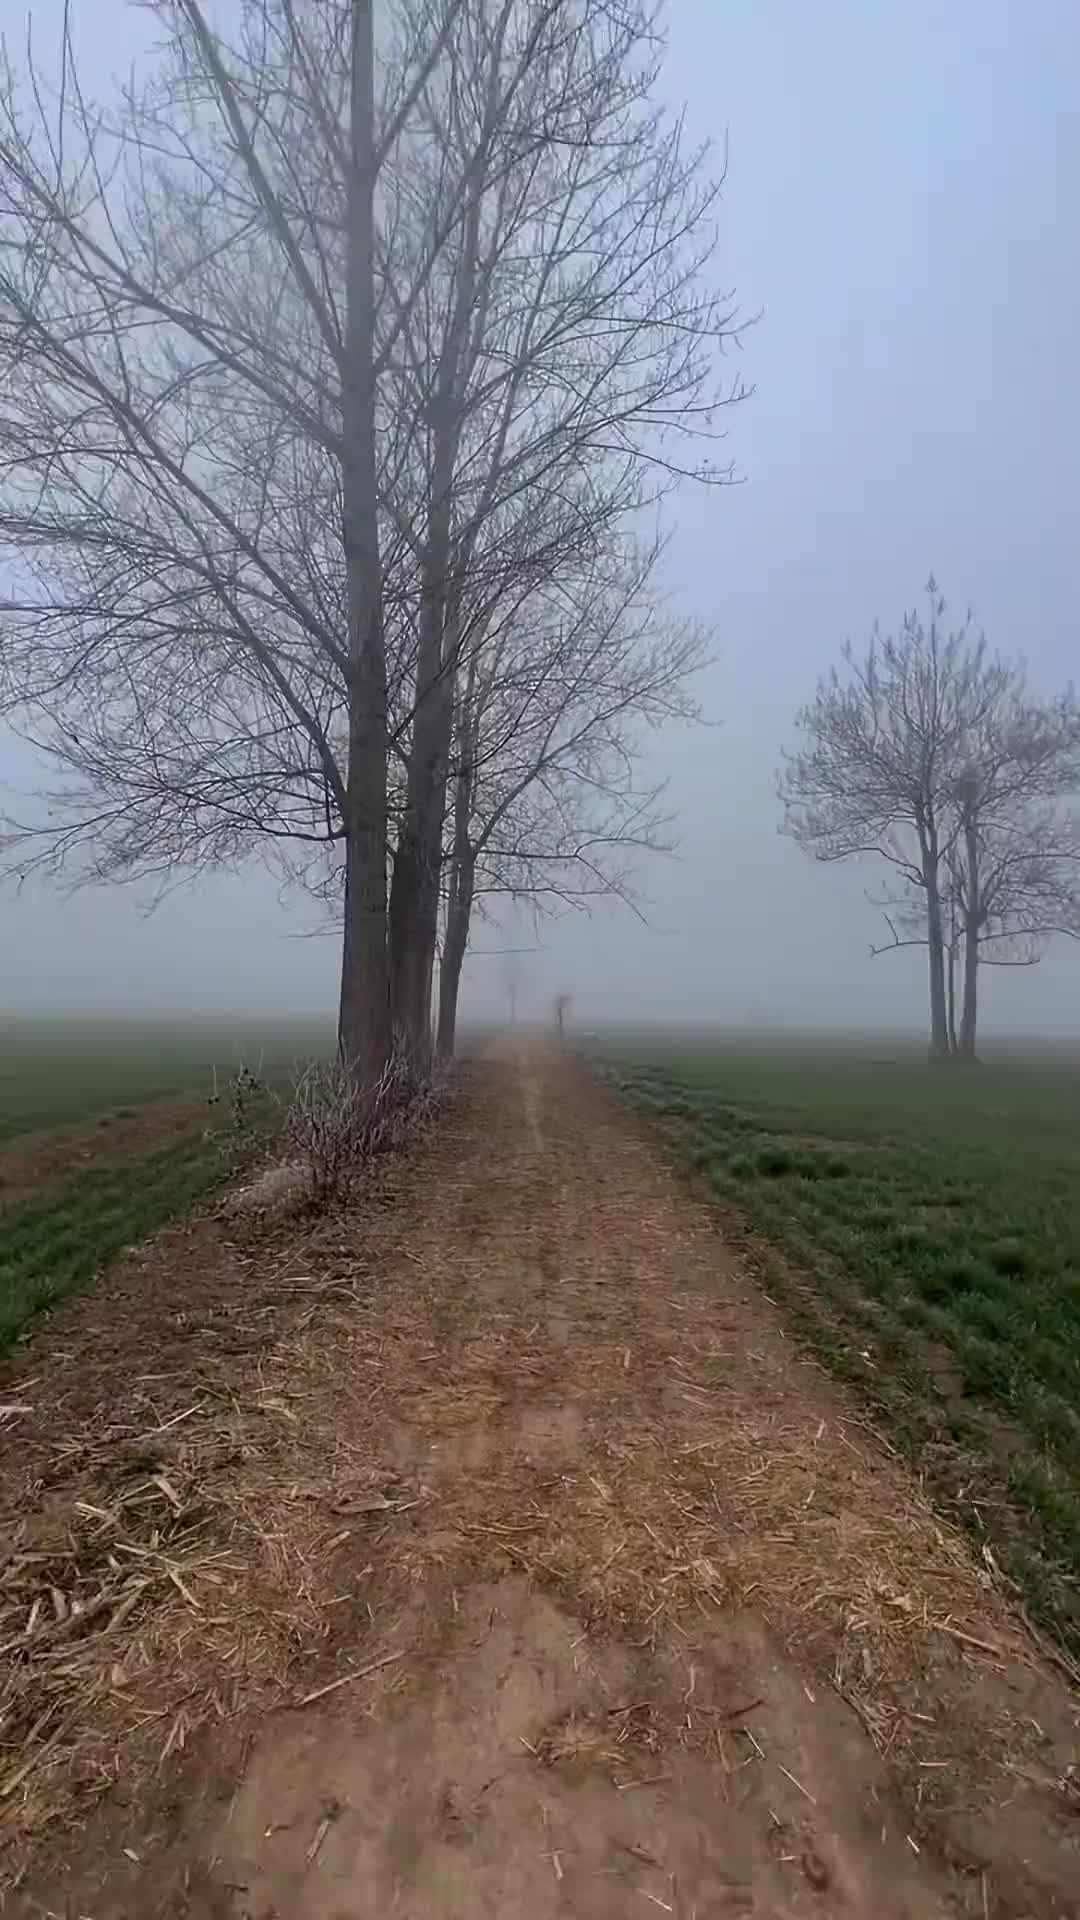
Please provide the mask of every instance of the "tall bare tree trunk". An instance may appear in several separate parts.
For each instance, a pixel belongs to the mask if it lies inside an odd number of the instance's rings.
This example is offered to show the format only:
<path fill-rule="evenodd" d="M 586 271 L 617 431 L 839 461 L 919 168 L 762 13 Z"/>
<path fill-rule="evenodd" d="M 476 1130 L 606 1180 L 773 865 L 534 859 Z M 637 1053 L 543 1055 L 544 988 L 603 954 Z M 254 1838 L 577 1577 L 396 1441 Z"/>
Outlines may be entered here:
<path fill-rule="evenodd" d="M 463 963 L 467 950 L 474 893 L 476 857 L 470 834 L 475 767 L 476 724 L 474 706 L 476 655 L 471 658 L 458 724 L 459 764 L 454 783 L 454 827 L 440 983 L 436 1050 L 440 1059 L 450 1059 L 455 1051 L 457 1007 Z"/>
<path fill-rule="evenodd" d="M 964 973 L 961 1020 L 957 1057 L 965 1064 L 977 1064 L 976 1042 L 978 977 L 978 945 L 977 930 L 970 926 L 965 929 L 964 944 Z"/>
<path fill-rule="evenodd" d="M 966 909 L 964 929 L 964 974 L 959 1056 L 967 1065 L 976 1063 L 977 998 L 979 953 L 979 930 L 981 914 L 979 875 L 979 847 L 974 817 L 970 812 L 965 815 L 964 826 L 966 873 Z"/>
<path fill-rule="evenodd" d="M 408 767 L 405 806 L 394 855 L 390 900 L 391 985 L 393 1032 L 421 1072 L 429 1064 L 431 1048 L 431 983 L 438 924 L 443 832 L 453 719 L 453 672 L 444 659 L 444 598 L 442 578 L 430 579 L 422 614 L 413 731 Z"/>
<path fill-rule="evenodd" d="M 455 860 L 454 879 L 447 915 L 440 979 L 437 1044 L 439 1058 L 451 1058 L 455 1050 L 457 1009 L 463 963 L 467 949 L 474 881 L 472 857 L 470 853 L 460 865 Z"/>
<path fill-rule="evenodd" d="M 932 818 L 919 824 L 923 879 L 926 896 L 930 1011 L 931 1021 L 930 1056 L 933 1061 L 945 1061 L 949 1055 L 943 916 L 940 886 L 940 857 L 936 826 Z"/>
<path fill-rule="evenodd" d="M 476 295 L 483 172 L 481 168 L 467 196 L 453 306 L 437 368 L 428 419 L 431 438 L 431 471 L 424 552 L 415 697 L 404 809 L 394 857 L 390 899 L 391 996 L 394 1033 L 422 1071 L 429 1065 L 431 1052 L 431 984 L 437 938 L 444 822 L 453 725 L 460 610 L 460 580 L 452 580 L 454 483 L 464 421 L 461 386 Z M 497 68 L 493 68 L 489 84 L 494 87 Z"/>
<path fill-rule="evenodd" d="M 928 931 L 930 1008 L 931 1022 L 930 1050 L 931 1058 L 936 1061 L 949 1059 L 949 1050 L 946 999 L 944 948 L 940 905 L 935 888 L 928 889 Z"/>
<path fill-rule="evenodd" d="M 423 568 L 414 705 L 404 807 L 394 855 L 390 895 L 391 1006 L 394 1034 L 421 1071 L 429 1065 L 431 1050 L 431 983 L 437 938 L 443 836 L 453 723 L 458 631 L 455 587 L 451 583 L 453 483 L 460 437 L 456 390 L 467 307 L 459 296 L 459 315 L 440 366 L 438 391 L 432 406 L 434 453 Z"/>
<path fill-rule="evenodd" d="M 387 688 L 377 507 L 374 354 L 374 105 L 372 0 L 351 0 L 350 155 L 348 190 L 346 363 L 343 372 L 342 518 L 349 622 L 347 679 L 349 724 L 345 821 L 345 897 L 339 1032 L 340 1050 L 362 1082 L 373 1086 L 387 1060 L 390 1039 L 387 946 Z"/>
<path fill-rule="evenodd" d="M 455 397 L 467 311 L 460 285 L 457 315 L 441 361 L 431 413 L 433 453 L 422 582 L 414 704 L 404 810 L 394 855 L 390 899 L 391 1008 L 395 1040 L 404 1045 L 420 1072 L 429 1065 L 431 1050 L 431 980 L 437 936 L 443 831 L 453 723 L 457 632 L 450 615 L 453 488 L 461 425 Z"/>

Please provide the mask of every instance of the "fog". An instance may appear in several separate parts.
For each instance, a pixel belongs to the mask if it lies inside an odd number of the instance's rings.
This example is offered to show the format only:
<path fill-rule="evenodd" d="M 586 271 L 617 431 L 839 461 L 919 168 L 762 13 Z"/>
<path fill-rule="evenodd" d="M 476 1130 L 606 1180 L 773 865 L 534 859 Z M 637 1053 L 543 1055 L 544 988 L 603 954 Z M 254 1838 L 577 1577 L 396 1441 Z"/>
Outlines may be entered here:
<path fill-rule="evenodd" d="M 925 1021 L 924 965 L 918 952 L 868 958 L 880 925 L 866 897 L 873 869 L 817 867 L 779 836 L 773 775 L 795 711 L 847 637 L 865 639 L 876 616 L 895 625 L 933 569 L 955 614 L 971 602 L 994 647 L 1028 656 L 1035 685 L 1051 692 L 1073 673 L 1079 584 L 1080 402 L 1074 351 L 1080 332 L 1080 274 L 1069 216 L 1080 182 L 1080 9 L 1052 0 L 914 0 L 905 7 L 860 0 L 674 0 L 669 90 L 686 102 L 692 132 L 730 145 L 721 258 L 744 312 L 762 311 L 739 360 L 755 394 L 729 416 L 728 451 L 742 482 L 720 492 L 684 488 L 673 505 L 669 580 L 679 604 L 715 625 L 718 657 L 699 687 L 709 726 L 655 743 L 681 840 L 678 858 L 641 866 L 644 921 L 622 909 L 480 929 L 463 990 L 463 1016 L 502 1013 L 507 997 L 502 946 L 536 947 L 517 960 L 519 1013 L 540 1012 L 558 987 L 574 992 L 576 1016 L 917 1025 Z M 62 902 L 37 885 L 0 898 L 0 1004 L 9 1008 L 321 1010 L 334 1004 L 335 942 L 312 937 L 313 908 L 279 900 L 276 880 L 258 870 L 180 889 L 148 917 L 142 894 L 111 889 Z M 1080 949 L 1060 941 L 1038 971 L 990 971 L 983 989 L 987 1030 L 1080 1031 Z M 76 0 L 76 15 L 93 15 L 93 60 L 120 68 L 131 45 L 131 14 L 116 0 Z M 0 738 L 4 800 L 37 777 L 26 748 Z M 60 0 L 34 0 L 42 34 L 58 26 Z"/>

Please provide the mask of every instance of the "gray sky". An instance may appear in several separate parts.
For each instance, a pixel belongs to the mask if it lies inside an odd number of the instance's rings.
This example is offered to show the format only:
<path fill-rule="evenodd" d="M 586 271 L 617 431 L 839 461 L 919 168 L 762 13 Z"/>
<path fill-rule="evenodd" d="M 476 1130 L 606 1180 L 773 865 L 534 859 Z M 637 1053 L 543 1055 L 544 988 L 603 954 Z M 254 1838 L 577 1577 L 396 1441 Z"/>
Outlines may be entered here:
<path fill-rule="evenodd" d="M 1050 692 L 1075 672 L 1075 610 L 1080 602 L 1080 390 L 1075 369 L 1080 277 L 1071 213 L 1080 184 L 1080 7 L 1066 0 L 700 0 L 673 0 L 669 92 L 686 101 L 693 133 L 731 139 L 721 257 L 745 310 L 765 309 L 740 362 L 757 393 L 730 417 L 730 452 L 746 484 L 717 494 L 684 490 L 676 504 L 671 578 L 686 609 L 716 624 L 721 657 L 701 687 L 713 728 L 660 743 L 682 839 L 680 859 L 642 869 L 653 930 L 618 911 L 548 927 L 545 950 L 523 960 L 520 1005 L 544 1006 L 556 986 L 573 990 L 582 1019 L 644 1014 L 741 1021 L 746 1017 L 921 1023 L 925 998 L 920 954 L 867 958 L 878 925 L 865 897 L 872 870 L 817 868 L 778 836 L 772 776 L 794 712 L 848 635 L 864 639 L 876 615 L 894 625 L 933 569 L 957 612 L 971 601 L 994 646 L 1027 655 L 1034 680 Z M 275 883 L 256 873 L 186 889 L 147 920 L 130 893 L 87 894 L 62 906 L 36 889 L 0 902 L 0 1006 L 330 1008 L 336 987 L 334 942 L 301 939 L 311 913 L 281 907 Z M 1062 942 L 1037 973 L 992 971 L 985 987 L 987 1027 L 1080 1032 L 1080 950 Z M 133 30 L 122 0 L 74 0 L 104 65 L 123 66 Z M 479 956 L 467 966 L 467 1012 L 504 1004 L 500 961 Z M 0 739 L 0 781 L 26 779 L 25 758 Z M 34 0 L 42 24 L 59 17 L 59 0 Z"/>

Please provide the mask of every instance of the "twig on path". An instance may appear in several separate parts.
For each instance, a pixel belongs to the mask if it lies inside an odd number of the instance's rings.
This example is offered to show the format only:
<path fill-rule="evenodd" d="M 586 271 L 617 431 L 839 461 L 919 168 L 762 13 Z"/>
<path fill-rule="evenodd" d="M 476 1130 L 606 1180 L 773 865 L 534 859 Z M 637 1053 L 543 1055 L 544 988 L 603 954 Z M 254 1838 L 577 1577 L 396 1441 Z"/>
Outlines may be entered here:
<path fill-rule="evenodd" d="M 134 1442 L 150 1438 L 166 1432 L 181 1424 L 202 1410 L 203 1403 L 200 1401 L 174 1415 L 169 1419 L 153 1427 L 146 1429 L 134 1436 Z"/>
<path fill-rule="evenodd" d="M 625 1537 L 596 1569 L 596 1578 L 600 1576 L 608 1570 L 625 1548 L 628 1542 Z"/>
<path fill-rule="evenodd" d="M 998 1661 L 1006 1657 L 1004 1649 L 954 1626 L 949 1621 L 937 1621 L 931 1623 L 937 1631 L 949 1635 L 961 1643 L 994 1656 Z"/>
<path fill-rule="evenodd" d="M 561 1849 L 549 1847 L 542 1857 L 550 1859 L 556 1879 L 561 1882 L 564 1877 L 561 1856 Z M 550 1842 L 552 1838 L 550 1827 L 550 1811 L 545 1803 L 541 1809 L 541 1817 L 546 1841 Z"/>
<path fill-rule="evenodd" d="M 816 1806 L 817 1802 L 814 1795 L 781 1763 L 777 1763 L 779 1769 L 785 1776 L 810 1803 Z"/>
<path fill-rule="evenodd" d="M 360 1669 L 354 1669 L 334 1680 L 310 1692 L 297 1701 L 297 1707 L 305 1707 L 326 1696 L 352 1681 L 360 1680 L 378 1670 L 385 1667 L 402 1658 L 405 1650 L 403 1649 L 388 1654 Z"/>
<path fill-rule="evenodd" d="M 751 1712 L 765 1704 L 765 1696 L 760 1696 L 743 1705 L 729 1711 L 723 1716 L 729 1720 L 741 1719 Z"/>
<path fill-rule="evenodd" d="M 324 1813 L 317 1826 L 311 1843 L 306 1851 L 306 1863 L 310 1866 L 315 1862 L 321 1849 L 330 1826 L 342 1810 L 336 1801 L 330 1801 L 326 1806 Z"/>

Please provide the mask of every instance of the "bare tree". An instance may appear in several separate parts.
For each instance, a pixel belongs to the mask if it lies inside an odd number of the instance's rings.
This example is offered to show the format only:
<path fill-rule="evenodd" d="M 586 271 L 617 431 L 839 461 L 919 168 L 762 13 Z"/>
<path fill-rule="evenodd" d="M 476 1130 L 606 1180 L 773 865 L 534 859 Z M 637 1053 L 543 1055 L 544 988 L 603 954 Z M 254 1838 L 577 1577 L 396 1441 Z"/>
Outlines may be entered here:
<path fill-rule="evenodd" d="M 420 497 L 416 660 L 405 790 L 390 899 L 397 1022 L 418 1051 L 427 1041 L 456 688 L 473 637 L 487 628 L 499 597 L 598 550 L 613 519 L 690 470 L 703 479 L 727 478 L 707 458 L 717 406 L 741 389 L 717 384 L 715 350 L 736 331 L 728 299 L 707 288 L 717 183 L 705 177 L 702 152 L 686 150 L 680 125 L 657 107 L 659 8 L 633 0 L 466 0 L 451 32 L 446 63 L 434 72 L 422 96 L 424 123 L 397 170 L 394 239 L 409 261 L 410 283 L 435 231 L 441 245 L 420 300 L 403 297 L 392 258 L 387 273 L 388 297 L 401 318 L 398 413 L 427 423 L 419 473 L 404 478 Z M 419 159 L 421 137 L 438 158 L 429 169 Z"/>
<path fill-rule="evenodd" d="M 716 350 L 734 331 L 728 304 L 707 286 L 717 186 L 653 97 L 660 53 L 656 10 L 632 0 L 401 0 L 373 47 L 371 0 L 245 0 L 227 37 L 211 28 L 199 0 L 157 0 L 165 38 L 156 67 L 110 116 L 82 96 L 67 35 L 55 77 L 5 71 L 0 104 L 0 361 L 13 373 L 0 404 L 0 534 L 10 569 L 0 693 L 4 708 L 56 761 L 62 780 L 19 852 L 96 878 L 158 876 L 271 851 L 289 875 L 345 895 L 341 1044 L 370 1084 L 390 1044 L 390 1009 L 417 1053 L 425 1046 L 455 703 L 472 652 L 520 589 L 599 549 L 612 522 L 685 472 L 724 477 L 684 445 L 715 434 L 713 406 L 740 391 L 716 382 Z"/>
<path fill-rule="evenodd" d="M 658 542 L 595 559 L 574 578 L 544 583 L 472 659 L 459 692 L 438 1018 L 438 1048 L 445 1056 L 453 1051 L 458 986 L 474 911 L 500 895 L 527 904 L 536 913 L 589 908 L 599 897 L 618 897 L 634 906 L 633 872 L 641 852 L 671 851 L 671 822 L 664 806 L 664 791 L 643 765 L 648 733 L 666 723 L 697 718 L 691 682 L 709 658 L 709 637 L 693 622 L 670 618 L 656 590 L 654 578 L 663 548 Z"/>
<path fill-rule="evenodd" d="M 965 1064 L 977 1061 L 978 973 L 982 967 L 1028 967 L 1038 964 L 1055 933 L 1080 939 L 1080 816 L 1074 804 L 1080 794 L 1080 714 L 1071 691 L 1042 704 L 1030 696 L 1022 666 L 1007 666 L 996 702 L 967 741 L 952 802 L 953 834 L 944 862 L 950 1053 Z M 887 902 L 892 945 L 925 944 L 926 924 L 922 898 L 902 895 Z M 961 1012 L 956 1019 L 956 977 L 961 980 Z"/>
<path fill-rule="evenodd" d="M 5 67 L 0 102 L 0 354 L 10 371 L 1 430 L 0 529 L 16 581 L 5 611 L 4 707 L 23 714 L 72 782 L 57 797 L 67 816 L 46 834 L 46 851 L 58 862 L 88 848 L 90 874 L 111 877 L 241 854 L 253 836 L 311 837 L 332 799 L 343 857 L 345 909 L 340 1023 L 341 1049 L 366 1085 L 376 1082 L 390 1046 L 386 934 L 386 666 L 376 453 L 375 189 L 387 141 L 411 110 L 431 53 L 421 51 L 377 128 L 371 0 L 314 11 L 287 0 L 248 0 L 229 45 L 212 30 L 198 0 L 160 0 L 165 46 L 151 79 L 110 118 L 82 96 L 66 27 L 58 85 Z M 312 564 L 293 569 L 305 492 L 329 512 Z M 328 546 L 335 562 L 330 581 L 318 572 Z"/>
<path fill-rule="evenodd" d="M 975 1059 L 978 966 L 1034 963 L 1053 931 L 1077 931 L 1080 833 L 1066 802 L 1080 791 L 1080 712 L 1071 691 L 1048 703 L 1030 696 L 1022 668 L 991 656 L 968 616 L 956 632 L 941 631 L 944 603 L 931 579 L 927 623 L 910 614 L 897 637 L 875 636 L 862 660 L 846 647 L 844 673 L 832 672 L 796 720 L 808 744 L 785 760 L 779 782 L 786 832 L 820 861 L 873 857 L 886 863 L 895 878 L 879 899 L 891 937 L 873 953 L 923 946 L 928 952 L 932 1058 Z M 962 964 L 962 1011 L 956 1027 L 957 963 Z"/>

